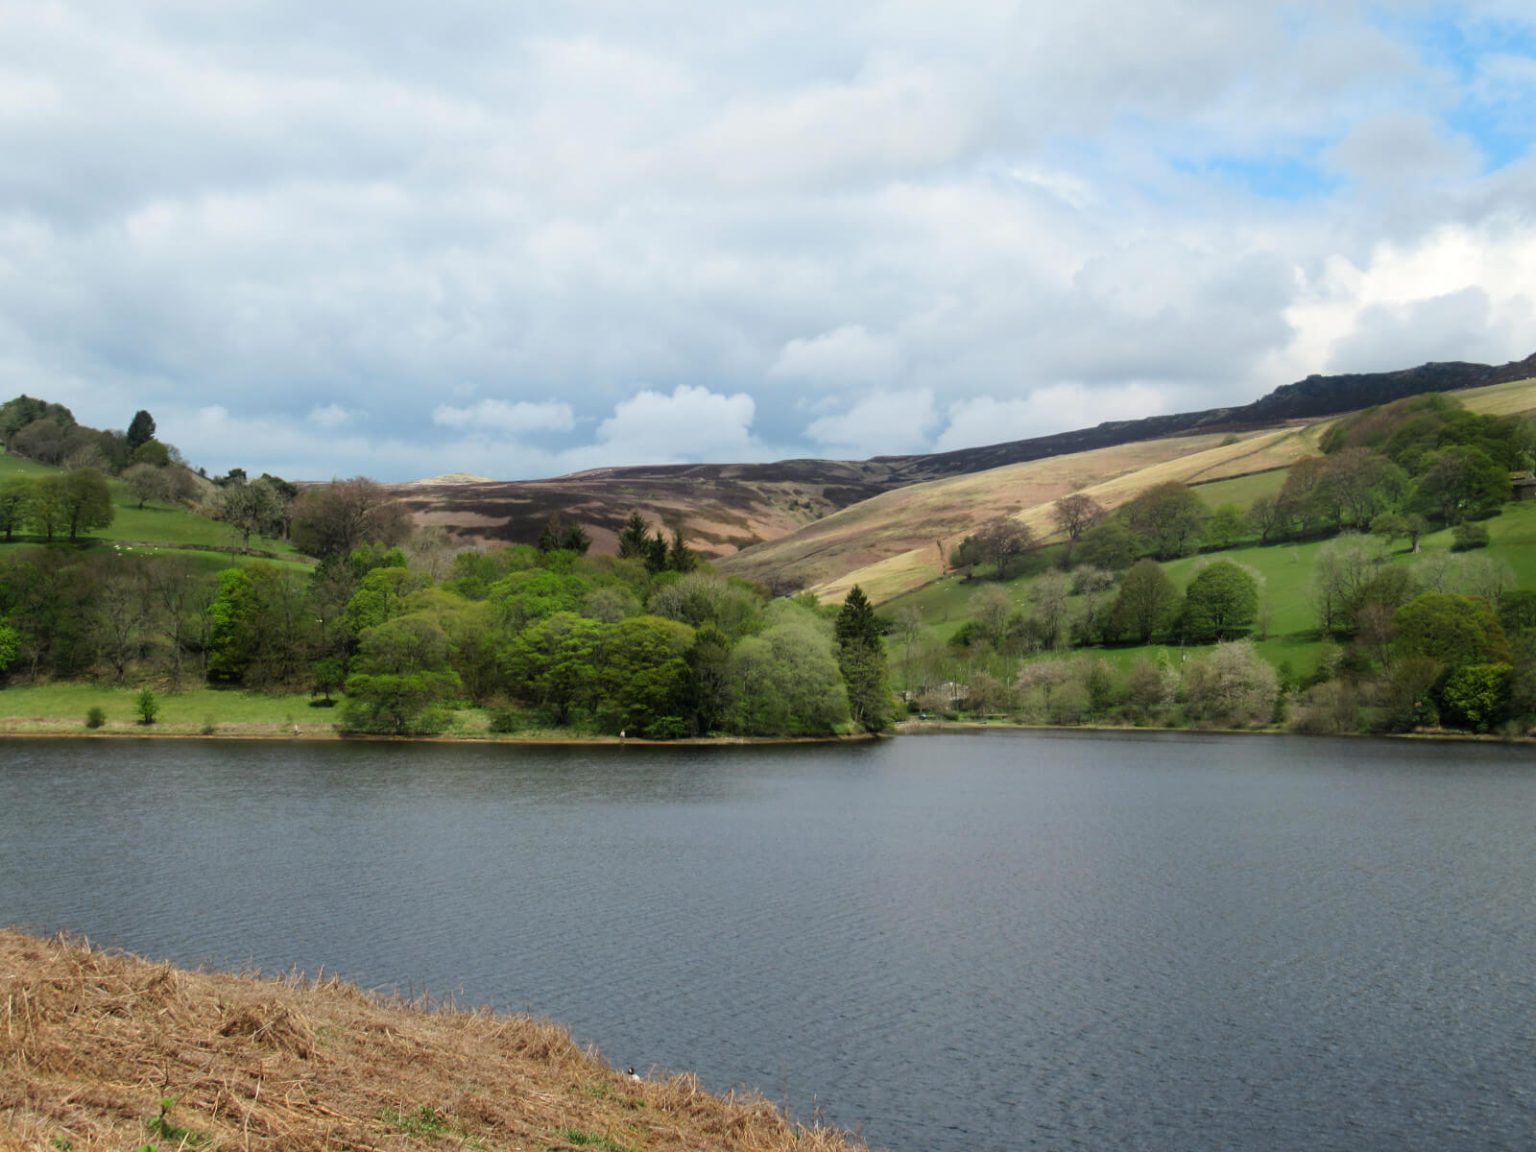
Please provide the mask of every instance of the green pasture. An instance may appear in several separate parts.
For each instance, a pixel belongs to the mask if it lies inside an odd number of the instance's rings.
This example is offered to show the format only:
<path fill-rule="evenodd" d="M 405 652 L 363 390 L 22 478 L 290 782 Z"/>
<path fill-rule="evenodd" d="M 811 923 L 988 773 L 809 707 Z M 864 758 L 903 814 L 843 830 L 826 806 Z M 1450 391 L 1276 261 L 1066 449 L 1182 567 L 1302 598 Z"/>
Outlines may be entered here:
<path fill-rule="evenodd" d="M 1264 496 L 1276 497 L 1284 484 L 1288 470 L 1281 468 L 1231 478 L 1192 485 L 1193 489 L 1212 510 L 1224 504 L 1233 504 L 1246 511 L 1255 501 Z"/>
<path fill-rule="evenodd" d="M 112 525 L 91 533 L 75 543 L 99 547 L 102 543 L 152 547 L 160 550 L 191 549 L 187 555 L 217 555 L 220 568 L 229 566 L 232 556 L 242 545 L 241 536 L 228 525 L 183 508 L 149 502 L 142 508 L 119 480 L 109 478 L 115 511 Z M 17 474 L 32 478 L 57 473 L 57 469 L 10 455 L 0 455 L 0 480 Z M 287 542 L 252 536 L 250 543 L 251 550 L 270 553 L 299 567 L 308 567 L 308 561 Z M 43 538 L 18 535 L 11 545 L 41 543 Z M 234 556 L 235 563 L 249 558 Z"/>
<path fill-rule="evenodd" d="M 1165 562 L 1164 569 L 1179 587 L 1186 587 L 1198 568 L 1217 559 L 1231 560 L 1255 572 L 1261 579 L 1261 624 L 1251 632 L 1257 651 L 1274 665 L 1287 664 L 1300 677 L 1313 671 L 1332 643 L 1319 635 L 1313 593 L 1318 556 L 1326 540 L 1239 547 Z M 890 619 L 902 606 L 916 606 L 932 634 L 946 642 L 973 616 L 972 599 L 992 582 L 953 575 L 882 605 L 881 614 Z M 1536 588 L 1536 502 L 1506 504 L 1501 515 L 1484 522 L 1491 538 L 1489 547 L 1466 555 L 1482 555 L 1509 564 L 1522 588 Z M 1079 653 L 1101 657 L 1124 669 L 1143 659 L 1159 659 L 1165 651 L 1175 662 L 1181 657 L 1179 647 L 1154 646 L 1083 649 Z M 1450 551 L 1454 534 L 1446 529 L 1422 537 L 1420 555 L 1410 554 L 1406 541 L 1395 542 L 1390 558 L 1391 563 L 1412 564 L 1428 556 Z M 1001 584 L 1016 608 L 1028 614 L 1030 590 L 1038 576 L 1031 573 Z M 1081 610 L 1081 597 L 1072 597 L 1068 604 L 1073 612 Z M 1202 487 L 1202 495 L 1217 485 Z"/>
<path fill-rule="evenodd" d="M 87 731 L 85 721 L 90 708 L 101 707 L 106 719 L 101 732 L 175 732 L 198 733 L 209 727 L 232 734 L 289 730 L 296 724 L 303 729 L 330 728 L 336 710 L 310 706 L 310 697 L 300 694 L 273 695 L 197 687 L 176 691 L 155 691 L 161 709 L 154 726 L 139 725 L 136 704 L 141 689 L 74 681 L 0 688 L 0 725 L 10 731 Z"/>

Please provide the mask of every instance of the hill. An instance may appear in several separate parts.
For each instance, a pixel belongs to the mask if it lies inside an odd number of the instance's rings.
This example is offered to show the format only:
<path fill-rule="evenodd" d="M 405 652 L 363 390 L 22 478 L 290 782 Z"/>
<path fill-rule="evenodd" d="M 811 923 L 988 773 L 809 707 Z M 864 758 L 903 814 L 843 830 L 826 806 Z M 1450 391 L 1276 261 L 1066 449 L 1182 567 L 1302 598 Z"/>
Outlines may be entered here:
<path fill-rule="evenodd" d="M 95 530 L 77 542 L 82 547 L 114 546 L 118 548 L 160 552 L 182 552 L 222 566 L 260 557 L 286 563 L 309 563 L 286 541 L 252 537 L 250 552 L 238 557 L 240 539 L 230 526 L 183 506 L 154 501 L 141 503 L 130 494 L 121 480 L 108 478 L 114 507 L 113 523 L 107 527 Z M 63 469 L 0 452 L 0 481 L 10 476 L 39 477 L 57 473 Z M 9 547 L 38 543 L 40 538 L 20 534 Z M 213 488 L 205 483 L 204 495 Z"/>
<path fill-rule="evenodd" d="M 617 531 L 631 511 L 684 533 L 699 552 L 718 559 L 798 533 L 828 516 L 885 493 L 934 480 L 977 474 L 1008 466 L 1171 438 L 1198 443 L 1338 414 L 1424 392 L 1474 389 L 1536 376 L 1536 353 L 1525 360 L 1498 367 L 1471 363 L 1432 363 L 1395 372 L 1307 377 L 1247 405 L 1105 423 L 1090 428 L 982 447 L 932 454 L 877 457 L 863 461 L 797 459 L 764 464 L 714 464 L 605 468 L 545 480 L 506 482 L 448 476 L 394 486 L 393 490 L 420 523 L 439 525 L 463 539 L 533 543 L 553 512 L 583 526 L 598 552 L 615 552 Z M 816 585 L 832 570 L 822 565 L 815 573 L 794 571 L 788 580 Z M 760 573 L 765 567 L 751 562 L 740 570 Z"/>
<path fill-rule="evenodd" d="M 1302 457 L 1317 454 L 1319 438 L 1333 420 L 1325 419 L 1258 432 L 1191 435 L 1133 442 L 916 484 L 885 493 L 830 516 L 794 534 L 720 561 L 720 569 L 783 590 L 806 588 L 827 599 L 839 599 L 856 583 L 878 604 L 940 578 L 950 549 L 982 523 L 997 516 L 1011 516 L 1028 525 L 1038 539 L 1052 538 L 1051 504 L 1064 495 L 1081 491 L 1112 510 L 1146 489 L 1170 481 L 1203 486 L 1235 478 L 1276 473 Z M 1459 402 L 1484 414 L 1509 415 L 1536 411 L 1536 381 L 1522 380 L 1458 392 Z M 1248 503 L 1240 492 L 1207 501 Z"/>
<path fill-rule="evenodd" d="M 60 940 L 45 941 L 0 930 L 0 996 L 6 1025 L 0 1031 L 0 1149 L 234 1148 L 274 1150 L 456 1148 L 604 1149 L 610 1152 L 726 1149 L 744 1152 L 853 1152 L 859 1146 L 828 1129 L 793 1126 L 761 1098 L 723 1098 L 706 1094 L 688 1074 L 632 1081 L 575 1044 L 562 1029 L 545 1021 L 384 999 L 337 981 L 271 980 L 185 971 Z"/>

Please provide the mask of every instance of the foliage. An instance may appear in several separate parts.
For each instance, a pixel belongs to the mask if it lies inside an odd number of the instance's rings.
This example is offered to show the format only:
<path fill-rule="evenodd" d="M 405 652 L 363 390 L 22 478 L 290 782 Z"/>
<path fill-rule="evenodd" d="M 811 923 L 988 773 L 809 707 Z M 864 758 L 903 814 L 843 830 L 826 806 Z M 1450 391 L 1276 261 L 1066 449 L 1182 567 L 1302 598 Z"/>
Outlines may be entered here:
<path fill-rule="evenodd" d="M 1395 617 L 1397 636 L 1396 646 L 1399 657 L 1433 659 L 1449 669 L 1471 664 L 1507 663 L 1510 659 L 1510 651 L 1503 630 L 1489 605 L 1484 601 L 1452 593 L 1429 591 L 1418 596 L 1397 610 Z"/>
<path fill-rule="evenodd" d="M 846 686 L 849 709 L 853 719 L 867 731 L 878 733 L 888 727 L 891 713 L 890 691 L 887 681 L 887 664 L 881 637 L 881 626 L 863 590 L 856 585 L 848 593 L 834 623 L 839 652 L 838 663 Z"/>
<path fill-rule="evenodd" d="M 1183 686 L 1186 714 L 1196 722 L 1226 727 L 1252 727 L 1268 723 L 1273 715 L 1278 692 L 1278 680 L 1274 669 L 1257 654 L 1248 642 L 1218 644 L 1213 651 L 1191 663 L 1185 673 Z"/>
<path fill-rule="evenodd" d="M 130 452 L 134 451 L 154 439 L 156 429 L 155 421 L 148 411 L 141 409 L 135 413 L 128 427 L 126 434 L 126 443 Z"/>
<path fill-rule="evenodd" d="M 1463 552 L 1487 547 L 1490 541 L 1490 536 L 1487 527 L 1479 523 L 1465 522 L 1455 526 L 1453 533 L 1452 551 Z"/>
<path fill-rule="evenodd" d="M 135 710 L 141 724 L 146 725 L 153 725 L 160 711 L 160 703 L 157 695 L 152 688 L 145 686 L 139 693 L 135 701 Z"/>
<path fill-rule="evenodd" d="M 1117 638 L 1128 638 L 1144 644 L 1166 628 L 1177 615 L 1179 600 L 1178 590 L 1159 564 L 1150 558 L 1136 562 L 1123 579 L 1114 605 L 1110 612 L 1109 633 Z"/>
<path fill-rule="evenodd" d="M 294 503 L 290 532 L 294 544 L 304 552 L 321 560 L 347 556 L 364 544 L 377 543 L 390 547 L 402 542 L 410 532 L 409 515 L 403 506 L 392 501 L 387 490 L 362 476 L 305 489 Z"/>
<path fill-rule="evenodd" d="M 348 678 L 345 685 L 346 699 L 342 712 L 343 726 L 347 731 L 392 735 L 426 735 L 441 732 L 449 723 L 449 714 L 444 705 L 459 689 L 458 677 L 452 672 L 415 671 L 401 674 L 388 673 L 376 674 L 357 673 Z"/>
<path fill-rule="evenodd" d="M 1449 674 L 1440 690 L 1441 712 L 1443 719 L 1450 724 L 1480 732 L 1487 732 L 1504 720 L 1509 712 L 1514 667 L 1507 663 L 1462 665 Z"/>
<path fill-rule="evenodd" d="M 1258 612 L 1260 591 L 1254 577 L 1238 565 L 1227 560 L 1219 560 L 1201 569 L 1186 589 L 1181 622 L 1185 638 L 1197 641 L 1228 640 L 1252 624 Z"/>
<path fill-rule="evenodd" d="M 1193 550 L 1199 539 L 1208 515 L 1205 505 L 1192 490 L 1179 482 L 1166 482 L 1144 491 L 1125 505 L 1121 512 L 1128 527 L 1145 549 L 1161 560 L 1184 555 Z"/>

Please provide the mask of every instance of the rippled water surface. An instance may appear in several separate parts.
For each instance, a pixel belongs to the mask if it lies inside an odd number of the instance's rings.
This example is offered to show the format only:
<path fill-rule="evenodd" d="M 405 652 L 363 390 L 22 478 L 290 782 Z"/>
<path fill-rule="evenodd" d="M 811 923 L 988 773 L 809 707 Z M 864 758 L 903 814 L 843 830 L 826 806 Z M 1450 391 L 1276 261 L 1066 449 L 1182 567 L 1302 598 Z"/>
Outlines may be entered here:
<path fill-rule="evenodd" d="M 749 1085 L 900 1152 L 1037 1148 L 1438 1150 L 1536 1148 L 1536 766 L 1528 749 L 1266 738 L 990 734 L 899 739 L 870 746 L 780 749 L 536 749 L 438 745 L 0 741 L 0 923 L 87 933 L 94 941 L 191 964 L 337 971 L 366 984 L 440 993 L 556 1017 L 615 1064 L 697 1070 L 712 1088 Z"/>

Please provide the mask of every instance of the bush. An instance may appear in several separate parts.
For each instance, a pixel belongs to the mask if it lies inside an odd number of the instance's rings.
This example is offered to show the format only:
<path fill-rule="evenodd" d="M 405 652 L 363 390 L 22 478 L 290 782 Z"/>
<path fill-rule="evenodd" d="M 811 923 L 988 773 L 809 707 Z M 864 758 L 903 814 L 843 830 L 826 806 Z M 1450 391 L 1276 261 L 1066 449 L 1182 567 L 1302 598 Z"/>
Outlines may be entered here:
<path fill-rule="evenodd" d="M 151 725 L 155 722 L 161 707 L 157 696 L 151 688 L 145 687 L 138 695 L 135 702 L 135 710 L 139 717 L 139 723 L 146 725 Z"/>
<path fill-rule="evenodd" d="M 494 709 L 491 713 L 489 724 L 489 731 L 495 734 L 514 734 L 522 731 L 527 727 L 524 716 L 521 712 L 516 709 L 508 707 Z"/>
<path fill-rule="evenodd" d="M 104 709 L 99 706 L 92 706 L 88 711 L 86 716 L 85 725 L 88 729 L 94 730 L 103 727 L 106 721 L 106 717 Z"/>
<path fill-rule="evenodd" d="M 1489 531 L 1485 525 L 1478 523 L 1466 522 L 1456 526 L 1453 532 L 1452 552 L 1460 552 L 1487 547 L 1490 541 Z"/>
<path fill-rule="evenodd" d="M 1186 711 L 1190 718 L 1199 722 L 1228 727 L 1248 727 L 1269 723 L 1273 715 L 1278 689 L 1278 679 L 1273 668 L 1256 653 L 1250 643 L 1238 642 L 1221 644 L 1207 656 L 1190 664 L 1184 678 Z"/>

